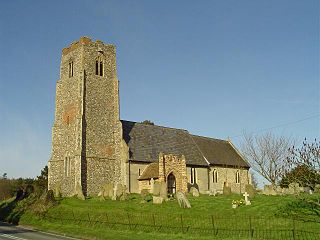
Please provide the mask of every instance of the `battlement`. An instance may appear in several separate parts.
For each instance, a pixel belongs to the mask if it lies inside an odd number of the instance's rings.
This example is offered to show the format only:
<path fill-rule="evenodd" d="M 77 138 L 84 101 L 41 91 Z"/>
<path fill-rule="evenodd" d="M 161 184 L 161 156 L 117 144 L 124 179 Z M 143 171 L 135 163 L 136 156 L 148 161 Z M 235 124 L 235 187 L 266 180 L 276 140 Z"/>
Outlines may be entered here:
<path fill-rule="evenodd" d="M 94 42 L 88 37 L 84 36 L 82 37 L 81 37 L 79 41 L 76 41 L 70 44 L 70 46 L 66 48 L 63 48 L 62 53 L 62 55 L 65 55 L 74 50 L 83 45 L 87 45 Z M 100 44 L 105 44 L 100 40 L 96 40 L 95 43 Z"/>

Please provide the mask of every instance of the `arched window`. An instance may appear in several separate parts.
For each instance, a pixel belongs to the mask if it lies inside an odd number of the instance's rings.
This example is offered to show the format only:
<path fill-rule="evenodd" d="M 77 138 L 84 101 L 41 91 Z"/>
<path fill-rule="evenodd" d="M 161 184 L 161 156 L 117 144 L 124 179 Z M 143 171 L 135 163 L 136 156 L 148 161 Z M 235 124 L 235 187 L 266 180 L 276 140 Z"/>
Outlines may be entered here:
<path fill-rule="evenodd" d="M 195 168 L 191 168 L 190 179 L 190 183 L 192 184 L 196 184 L 197 181 L 195 180 L 197 179 L 196 176 L 196 169 Z"/>
<path fill-rule="evenodd" d="M 213 172 L 213 183 L 217 183 L 218 181 L 218 173 L 216 169 L 214 169 Z"/>
<path fill-rule="evenodd" d="M 99 76 L 103 76 L 103 60 L 101 56 L 100 56 L 96 59 L 95 68 L 95 74 Z"/>
<path fill-rule="evenodd" d="M 240 173 L 238 169 L 236 172 L 236 183 L 240 183 Z"/>

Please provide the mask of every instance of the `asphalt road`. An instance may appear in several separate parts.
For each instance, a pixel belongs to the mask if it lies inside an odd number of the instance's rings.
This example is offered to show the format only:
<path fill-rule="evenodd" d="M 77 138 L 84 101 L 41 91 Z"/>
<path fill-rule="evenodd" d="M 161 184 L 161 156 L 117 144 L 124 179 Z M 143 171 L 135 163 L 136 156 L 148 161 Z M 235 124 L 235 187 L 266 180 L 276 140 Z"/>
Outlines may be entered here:
<path fill-rule="evenodd" d="M 0 223 L 0 240 L 8 240 L 12 239 L 17 240 L 76 240 L 76 238 L 67 237 L 54 234 L 46 233 L 33 230 L 20 227 L 1 222 Z"/>

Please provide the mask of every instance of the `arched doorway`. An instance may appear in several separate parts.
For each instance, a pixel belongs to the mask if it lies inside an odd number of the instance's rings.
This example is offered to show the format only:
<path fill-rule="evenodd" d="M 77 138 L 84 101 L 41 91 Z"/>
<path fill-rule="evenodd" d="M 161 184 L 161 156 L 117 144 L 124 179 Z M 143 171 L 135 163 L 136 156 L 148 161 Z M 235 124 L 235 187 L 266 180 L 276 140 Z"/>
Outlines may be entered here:
<path fill-rule="evenodd" d="M 167 178 L 167 186 L 168 192 L 169 194 L 173 194 L 176 193 L 176 179 L 173 173 L 170 173 Z"/>

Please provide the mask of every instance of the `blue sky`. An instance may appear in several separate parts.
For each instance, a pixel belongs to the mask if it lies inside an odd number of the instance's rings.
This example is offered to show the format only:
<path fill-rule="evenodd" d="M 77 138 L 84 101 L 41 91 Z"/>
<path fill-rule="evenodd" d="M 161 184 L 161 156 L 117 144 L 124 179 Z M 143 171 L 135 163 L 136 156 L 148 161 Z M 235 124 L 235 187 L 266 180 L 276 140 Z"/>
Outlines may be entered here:
<path fill-rule="evenodd" d="M 314 0 L 300 1 L 290 0 L 262 1 L 258 0 L 188 1 L 26 1 L 12 0 L 0 2 L 0 97 L 0 174 L 7 173 L 9 177 L 35 177 L 47 163 L 51 149 L 51 129 L 54 119 L 55 84 L 59 76 L 59 67 L 62 48 L 83 36 L 87 36 L 117 45 L 117 67 L 120 89 L 121 119 L 136 121 L 151 120 L 160 125 L 186 129 L 195 134 L 224 139 L 230 137 L 238 147 L 241 143 L 243 131 L 264 134 L 261 130 L 270 128 L 273 133 L 294 138 L 299 143 L 305 138 L 312 139 L 320 137 L 319 36 L 319 1 Z"/>

